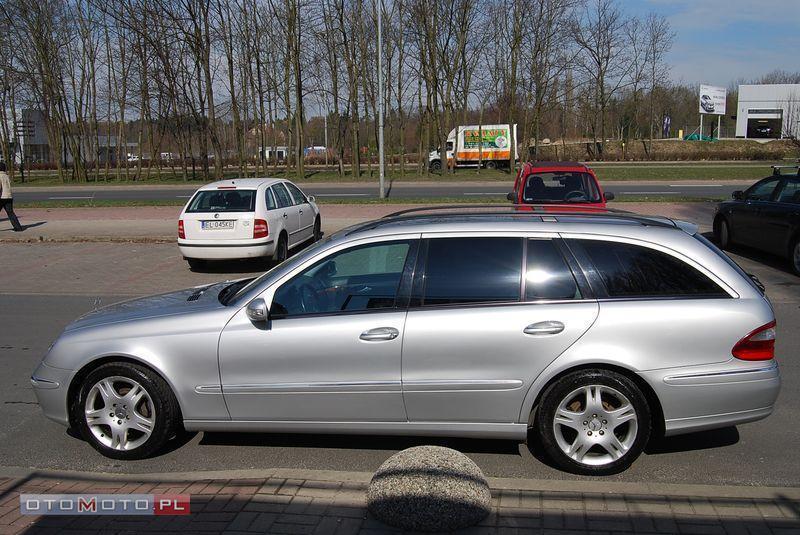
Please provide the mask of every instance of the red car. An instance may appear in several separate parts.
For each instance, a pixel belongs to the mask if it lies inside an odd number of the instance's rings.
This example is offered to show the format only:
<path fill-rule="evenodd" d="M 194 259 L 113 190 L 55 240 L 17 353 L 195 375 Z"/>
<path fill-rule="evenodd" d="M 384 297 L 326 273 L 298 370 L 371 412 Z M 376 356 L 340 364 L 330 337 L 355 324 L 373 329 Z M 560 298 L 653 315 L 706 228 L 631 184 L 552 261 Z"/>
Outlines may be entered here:
<path fill-rule="evenodd" d="M 516 204 L 543 204 L 576 205 L 581 208 L 606 208 L 606 202 L 614 199 L 614 193 L 604 193 L 594 172 L 584 164 L 571 162 L 527 162 L 520 170 L 515 181 L 514 190 L 507 195 L 508 200 L 512 201 Z"/>

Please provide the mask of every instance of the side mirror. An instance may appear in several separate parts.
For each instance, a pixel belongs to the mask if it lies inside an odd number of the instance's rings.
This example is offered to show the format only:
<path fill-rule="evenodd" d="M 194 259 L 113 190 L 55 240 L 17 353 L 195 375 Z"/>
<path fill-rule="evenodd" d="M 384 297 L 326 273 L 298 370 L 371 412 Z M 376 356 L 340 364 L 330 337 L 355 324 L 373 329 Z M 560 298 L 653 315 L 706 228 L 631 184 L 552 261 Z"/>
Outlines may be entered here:
<path fill-rule="evenodd" d="M 740 190 L 737 190 L 732 192 L 732 198 L 735 200 L 743 200 L 744 198 L 744 192 Z"/>
<path fill-rule="evenodd" d="M 315 196 L 312 195 L 307 197 L 307 202 L 316 202 Z"/>
<path fill-rule="evenodd" d="M 267 321 L 269 314 L 268 308 L 263 298 L 257 298 L 248 303 L 246 310 L 247 317 L 253 322 L 263 322 Z"/>
<path fill-rule="evenodd" d="M 615 194 L 612 192 L 606 192 L 605 191 L 604 196 L 605 201 L 611 201 L 615 199 Z"/>
<path fill-rule="evenodd" d="M 513 202 L 517 199 L 516 198 L 514 192 L 510 192 L 506 195 L 506 199 Z"/>

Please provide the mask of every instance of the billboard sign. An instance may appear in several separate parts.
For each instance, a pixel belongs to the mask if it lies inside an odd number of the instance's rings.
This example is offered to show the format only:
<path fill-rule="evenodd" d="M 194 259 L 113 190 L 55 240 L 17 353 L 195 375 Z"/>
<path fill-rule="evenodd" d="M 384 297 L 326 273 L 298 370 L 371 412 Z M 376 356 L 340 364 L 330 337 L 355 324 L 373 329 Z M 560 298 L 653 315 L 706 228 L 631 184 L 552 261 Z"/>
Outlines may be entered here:
<path fill-rule="evenodd" d="M 726 115 L 726 88 L 701 84 L 699 96 L 699 110 L 700 114 Z"/>
<path fill-rule="evenodd" d="M 508 127 L 500 128 L 493 128 L 483 128 L 480 130 L 471 128 L 463 130 L 464 135 L 463 148 L 468 149 L 479 149 L 481 145 L 485 149 L 508 149 L 510 143 Z"/>

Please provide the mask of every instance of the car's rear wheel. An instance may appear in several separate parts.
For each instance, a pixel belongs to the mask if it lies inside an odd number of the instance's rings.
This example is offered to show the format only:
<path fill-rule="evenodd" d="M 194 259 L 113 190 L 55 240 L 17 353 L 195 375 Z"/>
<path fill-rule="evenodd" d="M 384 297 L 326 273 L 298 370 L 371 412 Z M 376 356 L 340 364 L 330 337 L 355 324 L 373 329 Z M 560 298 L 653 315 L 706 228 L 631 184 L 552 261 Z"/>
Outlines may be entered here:
<path fill-rule="evenodd" d="M 730 229 L 729 224 L 725 218 L 720 218 L 717 224 L 716 229 L 716 238 L 721 249 L 725 249 L 729 248 L 731 243 L 730 238 Z"/>
<path fill-rule="evenodd" d="M 73 421 L 77 423 L 82 435 L 94 448 L 107 457 L 126 460 L 146 458 L 159 451 L 180 427 L 180 411 L 174 396 L 166 382 L 157 374 L 142 366 L 126 362 L 105 364 L 92 371 L 84 378 L 72 407 Z"/>
<path fill-rule="evenodd" d="M 605 475 L 617 473 L 627 469 L 642 452 L 649 438 L 651 427 L 651 414 L 645 397 L 633 381 L 621 374 L 605 370 L 581 370 L 567 375 L 549 387 L 543 395 L 536 417 L 536 428 L 546 454 L 556 465 L 570 472 L 585 475 Z"/>
<path fill-rule="evenodd" d="M 206 261 L 202 259 L 192 258 L 187 258 L 188 265 L 192 271 L 199 271 L 206 267 Z"/>
<path fill-rule="evenodd" d="M 486 162 L 484 166 L 486 169 L 493 170 L 497 168 L 497 162 L 493 161 L 494 160 L 490 160 Z"/>
<path fill-rule="evenodd" d="M 272 259 L 275 265 L 282 263 L 288 258 L 288 242 L 287 238 L 285 234 L 281 234 L 278 240 Z"/>

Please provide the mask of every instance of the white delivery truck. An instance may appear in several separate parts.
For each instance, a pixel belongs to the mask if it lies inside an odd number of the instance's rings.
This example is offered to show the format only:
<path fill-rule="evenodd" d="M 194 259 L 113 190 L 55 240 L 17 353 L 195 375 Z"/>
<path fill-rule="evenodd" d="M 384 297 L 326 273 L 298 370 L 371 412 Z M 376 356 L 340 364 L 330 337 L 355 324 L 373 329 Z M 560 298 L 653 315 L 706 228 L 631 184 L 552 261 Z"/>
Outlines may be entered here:
<path fill-rule="evenodd" d="M 477 167 L 480 162 L 483 167 L 490 169 L 508 166 L 511 150 L 514 150 L 514 160 L 518 161 L 517 144 L 517 125 L 503 124 L 493 124 L 489 125 L 473 125 L 459 126 L 451 130 L 448 136 L 446 149 L 447 163 L 456 167 Z M 438 170 L 442 169 L 443 164 L 439 150 L 429 152 L 429 166 L 431 170 Z M 513 129 L 513 144 L 512 141 L 512 127 Z"/>

